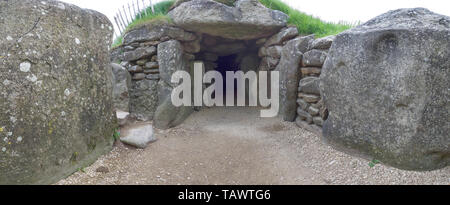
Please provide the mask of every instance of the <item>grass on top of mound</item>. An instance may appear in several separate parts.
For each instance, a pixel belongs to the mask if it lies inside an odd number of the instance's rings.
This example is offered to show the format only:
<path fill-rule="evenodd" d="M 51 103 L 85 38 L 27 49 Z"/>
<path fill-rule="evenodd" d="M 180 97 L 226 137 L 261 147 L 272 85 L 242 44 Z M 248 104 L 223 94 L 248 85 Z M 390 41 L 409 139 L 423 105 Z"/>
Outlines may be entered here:
<path fill-rule="evenodd" d="M 336 23 L 325 22 L 318 18 L 311 16 L 292 8 L 288 5 L 280 0 L 258 0 L 266 7 L 286 13 L 289 16 L 288 25 L 295 25 L 298 29 L 300 34 L 304 35 L 315 34 L 317 38 L 331 35 L 334 35 L 351 28 L 356 25 L 344 22 Z M 166 0 L 155 4 L 154 7 L 154 11 L 149 7 L 134 19 L 130 24 L 126 26 L 124 33 L 131 29 L 142 25 L 163 22 L 171 22 L 171 19 L 167 15 L 171 6 L 177 1 L 173 0 Z M 123 40 L 123 36 L 121 35 L 115 39 L 112 48 L 120 46 Z M 223 3 L 229 5 L 236 1 L 234 0 L 214 0 Z"/>
<path fill-rule="evenodd" d="M 326 22 L 320 19 L 304 13 L 292 8 L 288 5 L 280 0 L 259 0 L 262 4 L 271 9 L 281 11 L 289 16 L 288 24 L 296 26 L 298 29 L 299 33 L 304 35 L 315 34 L 316 37 L 323 37 L 331 35 L 335 35 L 342 32 L 355 26 L 355 24 L 344 22 L 336 23 Z"/>
<path fill-rule="evenodd" d="M 122 35 L 117 37 L 114 41 L 112 45 L 112 48 L 118 47 L 118 46 L 122 45 L 123 39 L 123 34 L 130 30 L 131 29 L 138 27 L 145 24 L 151 24 L 155 23 L 155 24 L 163 22 L 171 22 L 170 18 L 167 15 L 168 12 L 171 6 L 174 4 L 175 0 L 165 0 L 167 1 L 162 1 L 154 5 L 154 12 L 153 12 L 151 7 L 149 7 L 136 16 L 130 24 L 126 26 L 126 28 Z"/>

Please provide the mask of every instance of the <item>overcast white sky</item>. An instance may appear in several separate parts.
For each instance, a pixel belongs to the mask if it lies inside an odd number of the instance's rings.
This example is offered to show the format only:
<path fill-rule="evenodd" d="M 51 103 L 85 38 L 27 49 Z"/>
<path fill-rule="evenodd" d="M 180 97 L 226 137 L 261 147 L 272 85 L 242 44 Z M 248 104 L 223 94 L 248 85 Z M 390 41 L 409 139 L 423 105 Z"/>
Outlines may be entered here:
<path fill-rule="evenodd" d="M 304 12 L 320 18 L 324 20 L 334 22 L 345 21 L 354 23 L 359 21 L 364 22 L 370 19 L 388 11 L 400 8 L 424 7 L 429 9 L 434 12 L 450 16 L 450 0 L 282 0 L 293 7 Z M 117 12 L 118 8 L 122 8 L 123 5 L 136 0 L 62 0 L 62 1 L 74 4 L 80 7 L 96 10 L 108 16 L 115 26 L 113 17 Z M 147 5 L 150 0 L 144 0 Z M 151 0 L 154 2 L 158 2 L 162 0 Z M 141 5 L 143 0 L 138 0 Z"/>

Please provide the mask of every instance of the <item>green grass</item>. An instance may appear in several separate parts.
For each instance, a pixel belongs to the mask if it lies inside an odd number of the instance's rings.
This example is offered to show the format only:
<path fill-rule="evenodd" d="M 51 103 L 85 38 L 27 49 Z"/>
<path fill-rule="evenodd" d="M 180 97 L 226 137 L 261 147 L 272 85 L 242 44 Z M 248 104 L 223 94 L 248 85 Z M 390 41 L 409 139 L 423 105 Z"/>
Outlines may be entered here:
<path fill-rule="evenodd" d="M 174 4 L 175 0 L 165 0 L 167 1 L 162 1 L 154 5 L 154 13 L 150 7 L 147 8 L 146 11 L 142 11 L 140 14 L 136 15 L 132 22 L 128 25 L 127 25 L 125 30 L 124 33 L 125 33 L 131 29 L 138 27 L 142 25 L 147 24 L 166 22 L 171 22 L 170 18 L 167 15 L 168 12 L 170 7 Z M 112 48 L 118 47 L 118 46 L 122 45 L 123 39 L 123 33 L 122 35 L 117 37 L 114 41 L 112 45 Z"/>
<path fill-rule="evenodd" d="M 137 15 L 136 16 L 132 23 L 127 26 L 127 29 L 130 29 L 139 25 L 147 23 L 153 21 L 170 21 L 170 19 L 167 15 L 171 6 L 175 3 L 175 0 L 165 0 L 167 1 L 162 1 L 154 5 L 154 13 L 151 8 L 152 7 L 149 7 L 144 11 Z"/>
<path fill-rule="evenodd" d="M 304 13 L 292 8 L 288 5 L 280 0 L 258 0 L 265 6 L 274 10 L 278 10 L 288 15 L 289 17 L 288 24 L 296 26 L 298 29 L 300 34 L 304 35 L 315 34 L 316 37 L 323 37 L 331 35 L 335 35 L 346 30 L 351 28 L 355 26 L 356 24 L 347 23 L 347 22 L 334 23 L 326 22 L 320 19 Z"/>
<path fill-rule="evenodd" d="M 334 35 L 351 28 L 356 25 L 344 22 L 336 23 L 325 22 L 320 19 L 304 13 L 292 8 L 288 5 L 280 0 L 258 0 L 265 6 L 272 9 L 281 11 L 285 13 L 289 16 L 288 24 L 296 26 L 298 29 L 300 34 L 304 35 L 315 34 L 318 38 L 326 36 Z M 137 15 L 133 21 L 127 26 L 124 32 L 125 33 L 129 30 L 145 24 L 148 24 L 166 22 L 171 23 L 171 19 L 167 15 L 171 6 L 175 3 L 175 0 L 165 0 L 167 1 L 162 1 L 154 5 L 155 12 L 149 7 L 139 15 Z M 115 40 L 112 46 L 114 48 L 121 45 L 123 40 L 123 36 L 118 36 Z M 235 0 L 215 0 L 224 3 L 231 6 Z"/>

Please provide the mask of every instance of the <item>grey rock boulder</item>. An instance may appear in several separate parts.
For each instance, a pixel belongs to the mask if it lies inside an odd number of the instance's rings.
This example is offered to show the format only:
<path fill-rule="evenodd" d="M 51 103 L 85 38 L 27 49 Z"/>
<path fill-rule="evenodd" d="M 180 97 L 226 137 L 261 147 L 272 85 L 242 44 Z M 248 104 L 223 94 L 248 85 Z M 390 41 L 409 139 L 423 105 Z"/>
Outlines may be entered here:
<path fill-rule="evenodd" d="M 113 35 L 112 25 L 106 16 L 94 11 L 82 9 L 73 5 L 56 1 L 28 0 L 26 1 L 0 1 L 0 128 L 0 184 L 52 184 L 73 173 L 78 169 L 92 163 L 99 157 L 112 149 L 114 130 L 118 127 L 112 96 L 112 76 L 110 65 L 109 49 Z"/>
<path fill-rule="evenodd" d="M 175 39 L 159 44 L 158 49 L 158 55 L 160 71 L 160 76 L 161 80 L 158 84 L 157 88 L 159 95 L 158 106 L 155 112 L 154 122 L 154 126 L 159 129 L 168 129 L 179 125 L 194 111 L 192 107 L 187 107 L 183 106 L 179 107 L 174 106 L 171 100 L 171 95 L 173 88 L 177 87 L 178 83 L 172 83 L 171 80 L 172 75 L 178 71 L 185 71 L 189 72 L 192 71 L 192 58 L 188 58 L 183 51 L 181 43 Z"/>
<path fill-rule="evenodd" d="M 180 28 L 175 27 L 166 22 L 159 22 L 161 23 L 144 25 L 133 29 L 128 32 L 124 35 L 123 44 L 128 45 L 138 42 L 143 42 L 158 41 L 164 37 L 169 37 L 181 41 L 192 41 L 196 39 L 195 34 L 187 32 Z"/>
<path fill-rule="evenodd" d="M 286 25 L 288 19 L 287 15 L 279 11 L 268 9 L 256 0 L 239 0 L 232 7 L 212 0 L 192 0 L 181 4 L 168 13 L 175 25 L 189 31 L 194 31 L 208 34 L 214 36 L 218 36 L 231 39 L 247 40 L 260 38 L 270 36 L 277 32 Z"/>
<path fill-rule="evenodd" d="M 450 17 L 437 14 L 423 8 L 392 10 L 359 26 L 338 35 L 333 43 L 321 76 L 321 88 L 325 105 L 328 109 L 329 115 L 323 126 L 325 139 L 336 148 L 369 159 L 376 159 L 388 165 L 407 170 L 431 170 L 445 167 L 450 164 L 450 128 L 449 124 L 450 96 L 449 90 L 450 78 L 449 74 L 450 62 Z"/>
<path fill-rule="evenodd" d="M 323 51 L 315 49 L 314 49 L 304 53 L 302 61 L 303 66 L 314 67 L 322 67 L 327 57 L 327 53 Z"/>
<path fill-rule="evenodd" d="M 315 49 L 329 49 L 331 46 L 336 36 L 329 36 L 321 38 L 320 38 L 313 41 L 310 46 L 309 48 L 310 50 Z"/>
<path fill-rule="evenodd" d="M 143 124 L 141 125 L 135 125 L 131 127 L 127 127 L 123 133 L 120 134 L 123 135 L 120 139 L 121 142 L 138 148 L 145 149 L 148 145 L 149 143 L 154 142 L 158 139 L 154 136 L 154 131 L 152 125 L 148 124 Z"/>
<path fill-rule="evenodd" d="M 132 85 L 130 92 L 130 113 L 138 118 L 139 120 L 144 121 L 152 120 L 154 116 L 156 109 L 158 105 L 158 81 L 151 80 L 145 79 L 146 75 L 143 73 L 138 73 L 143 75 L 141 80 L 137 81 L 132 81 L 131 85 Z"/>
<path fill-rule="evenodd" d="M 111 65 L 114 76 L 113 91 L 113 95 L 114 105 L 116 109 L 128 112 L 129 110 L 130 103 L 129 102 L 129 93 L 131 86 L 131 76 L 127 70 L 123 67 L 117 64 L 112 63 Z"/>
<path fill-rule="evenodd" d="M 320 95 L 320 91 L 319 86 L 320 79 L 317 77 L 308 77 L 301 79 L 299 85 L 299 92 L 301 92 L 309 94 L 316 94 Z"/>
<path fill-rule="evenodd" d="M 144 58 L 149 57 L 155 54 L 156 54 L 156 48 L 155 46 L 152 46 L 148 47 L 140 47 L 132 51 L 129 51 L 122 54 L 121 60 L 126 61 L 135 61 Z"/>
<path fill-rule="evenodd" d="M 259 70 L 264 71 L 270 71 L 275 69 L 278 64 L 280 59 L 269 57 L 263 57 L 259 66 Z"/>
<path fill-rule="evenodd" d="M 176 87 L 176 84 L 171 83 L 172 76 L 176 71 L 181 70 L 186 70 L 183 63 L 183 50 L 182 46 L 180 42 L 176 40 L 169 40 L 171 41 L 164 42 L 158 45 L 158 54 L 160 73 L 161 79 L 166 83 L 172 86 L 172 87 Z"/>
<path fill-rule="evenodd" d="M 295 112 L 297 108 L 296 100 L 297 100 L 298 87 L 300 79 L 300 72 L 299 65 L 303 54 L 300 50 L 300 46 L 311 39 L 306 37 L 289 40 L 283 48 L 280 61 L 278 65 L 275 70 L 280 72 L 280 114 L 283 118 L 283 120 L 292 122 L 295 120 L 296 114 Z"/>
<path fill-rule="evenodd" d="M 281 45 L 286 41 L 294 38 L 298 36 L 298 29 L 295 27 L 287 27 L 282 29 L 278 32 L 278 33 L 274 35 L 267 40 L 264 45 L 265 47 L 269 47 L 275 45 Z"/>

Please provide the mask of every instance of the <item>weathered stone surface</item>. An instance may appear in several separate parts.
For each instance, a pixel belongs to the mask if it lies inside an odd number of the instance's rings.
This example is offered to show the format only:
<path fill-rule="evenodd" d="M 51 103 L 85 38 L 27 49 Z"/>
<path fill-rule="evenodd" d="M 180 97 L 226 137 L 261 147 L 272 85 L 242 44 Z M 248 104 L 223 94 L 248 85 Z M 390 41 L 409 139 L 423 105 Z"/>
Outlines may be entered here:
<path fill-rule="evenodd" d="M 192 59 L 183 53 L 182 46 L 179 41 L 172 40 L 159 44 L 158 49 L 158 56 L 160 67 L 160 75 L 161 79 L 158 84 L 159 96 L 159 105 L 155 113 L 154 122 L 154 127 L 161 129 L 167 129 L 179 125 L 194 111 L 192 107 L 176 107 L 172 104 L 171 95 L 172 89 L 179 85 L 171 82 L 172 75 L 177 71 L 183 70 L 188 72 L 192 70 L 191 61 Z"/>
<path fill-rule="evenodd" d="M 135 50 L 126 52 L 124 53 L 123 54 L 121 59 L 124 61 L 133 61 L 148 57 L 152 56 L 152 55 L 156 54 L 156 47 L 154 46 L 150 46 L 152 47 L 140 47 Z"/>
<path fill-rule="evenodd" d="M 121 58 L 121 54 L 123 53 L 124 49 L 124 48 L 119 46 L 119 47 L 112 48 L 110 52 L 110 61 L 113 62 L 120 62 Z"/>
<path fill-rule="evenodd" d="M 326 120 L 327 119 L 329 114 L 328 110 L 325 106 L 321 106 L 323 107 L 320 107 L 320 111 L 319 113 L 323 120 Z"/>
<path fill-rule="evenodd" d="M 311 75 L 318 76 L 321 74 L 321 68 L 315 67 L 305 67 L 301 68 L 301 72 L 303 78 L 304 77 Z"/>
<path fill-rule="evenodd" d="M 137 42 L 144 42 L 159 41 L 162 37 L 167 37 L 181 41 L 192 41 L 196 39 L 195 34 L 187 32 L 180 28 L 174 27 L 166 23 L 158 23 L 157 25 L 153 24 L 144 25 L 133 29 L 128 32 L 124 35 L 123 44 L 128 45 Z"/>
<path fill-rule="evenodd" d="M 135 125 L 126 129 L 125 130 L 122 134 L 123 135 L 120 139 L 121 142 L 138 148 L 145 149 L 148 145 L 150 143 L 156 141 L 156 137 L 154 135 L 154 131 L 152 125 L 148 124 L 145 124 L 141 125 Z"/>
<path fill-rule="evenodd" d="M 320 95 L 320 91 L 319 86 L 320 79 L 317 77 L 308 77 L 301 79 L 299 85 L 299 92 L 302 92 L 308 94 L 315 94 Z"/>
<path fill-rule="evenodd" d="M 116 113 L 117 118 L 119 126 L 122 127 L 123 127 L 129 123 L 129 119 L 130 113 L 128 112 L 117 110 Z"/>
<path fill-rule="evenodd" d="M 146 77 L 146 74 L 144 73 L 135 73 L 134 75 L 133 73 L 132 80 L 133 80 L 137 81 L 142 80 Z"/>
<path fill-rule="evenodd" d="M 316 103 L 320 100 L 320 96 L 318 95 L 313 94 L 309 94 L 299 93 L 298 96 L 299 97 L 303 99 L 304 100 L 306 101 L 304 102 L 312 103 Z"/>
<path fill-rule="evenodd" d="M 303 100 L 304 99 L 299 98 L 298 100 L 297 98 L 297 103 L 302 110 L 307 110 L 310 105 L 310 104 Z"/>
<path fill-rule="evenodd" d="M 260 64 L 260 60 L 256 52 L 250 52 L 243 55 L 243 56 L 241 61 L 239 65 L 239 68 L 245 73 L 247 73 L 249 71 L 257 71 Z"/>
<path fill-rule="evenodd" d="M 278 33 L 269 38 L 265 43 L 264 46 L 267 47 L 275 45 L 282 45 L 283 43 L 284 42 L 293 38 L 297 36 L 298 34 L 298 29 L 295 27 L 286 27 L 288 28 L 284 28 Z"/>
<path fill-rule="evenodd" d="M 313 123 L 321 127 L 323 126 L 323 119 L 320 117 L 314 117 L 313 119 Z"/>
<path fill-rule="evenodd" d="M 266 48 L 267 47 L 262 47 L 259 51 L 258 56 L 260 57 L 264 57 L 268 56 L 274 58 L 278 58 L 278 60 L 281 56 L 282 48 L 282 46 L 273 46 Z"/>
<path fill-rule="evenodd" d="M 309 131 L 310 132 L 314 133 L 318 136 L 322 136 L 322 131 L 320 127 L 313 125 L 310 124 L 312 123 L 308 123 L 303 120 L 299 117 L 297 117 L 295 122 L 297 126 L 301 128 Z"/>
<path fill-rule="evenodd" d="M 450 17 L 436 14 L 422 8 L 391 11 L 337 36 L 330 51 L 329 57 L 325 63 L 321 77 L 321 88 L 326 106 L 329 110 L 329 118 L 324 124 L 324 137 L 336 148 L 377 160 L 389 165 L 403 169 L 414 170 L 431 170 L 448 166 L 450 162 L 449 96 L 450 40 Z"/>
<path fill-rule="evenodd" d="M 177 86 L 171 82 L 171 78 L 174 73 L 179 70 L 185 70 L 183 62 L 183 51 L 182 46 L 179 41 L 173 40 L 165 42 L 164 42 L 158 45 L 158 55 L 160 71 L 161 79 L 165 81 L 165 82 L 173 87 Z"/>
<path fill-rule="evenodd" d="M 267 71 L 274 70 L 277 66 L 280 60 L 280 59 L 269 57 L 263 57 L 260 63 L 259 70 L 263 71 Z"/>
<path fill-rule="evenodd" d="M 309 51 L 309 46 L 310 46 L 312 41 L 313 41 L 315 37 L 314 37 L 315 35 L 313 34 L 312 35 L 304 36 L 300 36 L 295 38 L 298 39 L 302 39 L 302 44 L 301 42 L 298 46 L 298 49 L 303 53 L 305 53 Z"/>
<path fill-rule="evenodd" d="M 166 98 L 158 108 L 155 115 L 156 119 L 154 122 L 155 127 L 159 128 L 160 129 L 168 129 L 179 125 L 193 113 L 194 111 L 193 107 L 187 107 L 183 106 L 179 107 L 175 107 L 172 103 L 171 99 L 170 98 Z"/>
<path fill-rule="evenodd" d="M 151 80 L 159 80 L 160 79 L 160 75 L 158 74 L 147 74 L 146 77 L 146 79 Z"/>
<path fill-rule="evenodd" d="M 210 0 L 193 0 L 181 4 L 168 14 L 176 25 L 187 30 L 204 33 L 214 36 L 218 36 L 226 38 L 243 40 L 256 39 L 272 35 L 277 32 L 286 25 L 287 19 L 287 15 L 279 11 L 268 9 L 256 0 L 240 0 L 235 3 L 233 7 Z"/>
<path fill-rule="evenodd" d="M 200 52 L 201 48 L 201 43 L 200 45 L 202 38 L 200 37 L 196 39 L 196 40 L 188 42 L 183 43 L 183 48 L 185 52 L 192 53 L 196 53 Z"/>
<path fill-rule="evenodd" d="M 300 74 L 298 68 L 302 57 L 302 53 L 299 49 L 300 45 L 308 38 L 297 38 L 287 42 L 283 48 L 281 58 L 276 70 L 280 72 L 280 114 L 285 121 L 294 121 L 296 116 L 295 111 L 297 108 L 296 99 L 297 101 L 297 94 L 298 86 L 300 79 Z"/>
<path fill-rule="evenodd" d="M 135 66 L 132 66 L 128 68 L 128 72 L 133 73 L 139 73 L 143 72 L 143 70 L 142 66 L 137 65 L 133 65 Z"/>
<path fill-rule="evenodd" d="M 146 63 L 144 67 L 147 69 L 155 69 L 159 68 L 159 66 L 158 62 L 150 62 Z"/>
<path fill-rule="evenodd" d="M 144 66 L 147 62 L 149 60 L 145 59 L 140 60 L 136 61 L 136 64 L 142 66 Z"/>
<path fill-rule="evenodd" d="M 310 46 L 309 48 L 310 50 L 315 49 L 329 49 L 331 46 L 336 36 L 329 36 L 321 38 L 320 38 L 313 41 Z"/>
<path fill-rule="evenodd" d="M 129 103 L 129 91 L 131 87 L 131 76 L 127 70 L 123 67 L 117 64 L 112 63 L 111 65 L 114 79 L 113 88 L 113 96 L 114 106 L 116 109 L 128 112 L 130 104 Z"/>
<path fill-rule="evenodd" d="M 159 74 L 159 69 L 145 69 L 144 72 L 144 74 Z"/>
<path fill-rule="evenodd" d="M 132 88 L 130 92 L 130 113 L 135 116 L 142 121 L 152 120 L 155 112 L 158 105 L 158 92 L 157 88 L 158 82 L 153 80 L 149 80 L 145 79 L 146 75 L 141 73 L 143 76 L 142 80 L 132 82 Z"/>
<path fill-rule="evenodd" d="M 112 25 L 106 16 L 94 11 L 81 9 L 75 6 L 57 1 L 44 1 L 29 0 L 25 1 L 0 1 L 0 129 L 0 184 L 51 184 L 93 162 L 112 148 L 114 130 L 118 125 L 113 108 L 112 89 L 112 75 L 110 67 L 110 58 L 108 49 L 111 44 L 112 34 Z"/>
<path fill-rule="evenodd" d="M 262 39 L 258 39 L 255 43 L 255 45 L 259 46 L 263 46 L 267 40 L 267 38 L 260 38 Z"/>
<path fill-rule="evenodd" d="M 320 50 L 314 49 L 305 53 L 304 53 L 302 61 L 303 66 L 319 67 L 323 67 L 322 66 L 325 61 L 327 57 L 327 53 Z"/>
<path fill-rule="evenodd" d="M 313 120 L 313 118 L 309 113 L 305 111 L 300 108 L 298 108 L 297 111 L 298 117 L 302 120 L 307 121 L 308 124 L 312 124 Z"/>
<path fill-rule="evenodd" d="M 315 106 L 310 106 L 307 111 L 308 111 L 309 114 L 313 116 L 315 116 L 319 115 L 319 109 L 314 107 Z"/>

